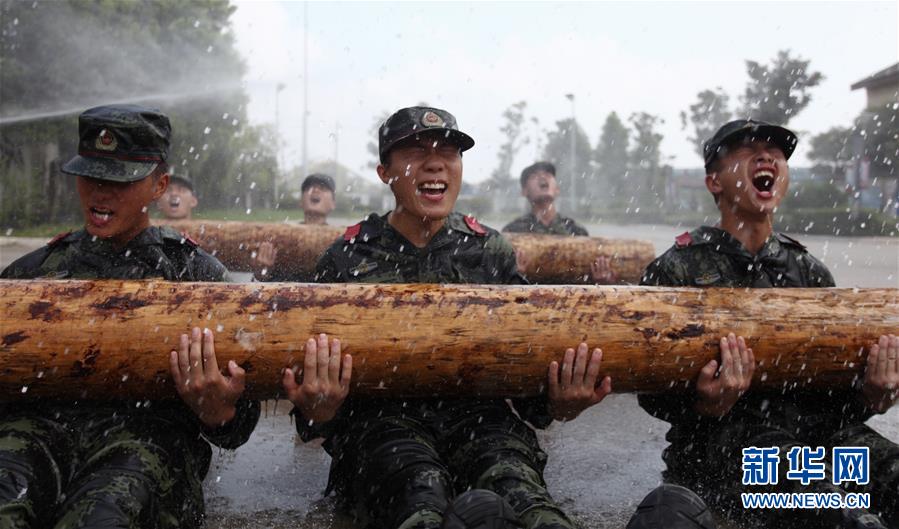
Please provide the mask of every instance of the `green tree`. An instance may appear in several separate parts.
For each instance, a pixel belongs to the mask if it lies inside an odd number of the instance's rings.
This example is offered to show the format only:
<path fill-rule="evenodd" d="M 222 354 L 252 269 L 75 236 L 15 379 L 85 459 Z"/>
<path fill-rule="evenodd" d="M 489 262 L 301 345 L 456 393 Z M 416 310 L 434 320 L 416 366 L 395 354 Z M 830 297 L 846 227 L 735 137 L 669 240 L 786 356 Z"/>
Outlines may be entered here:
<path fill-rule="evenodd" d="M 810 61 L 797 57 L 791 57 L 789 50 L 781 50 L 768 66 L 754 61 L 746 61 L 747 73 L 750 79 L 745 89 L 742 101 L 744 106 L 743 114 L 752 118 L 777 124 L 785 125 L 811 102 L 811 89 L 818 85 L 825 78 L 820 72 L 810 71 Z"/>
<path fill-rule="evenodd" d="M 730 120 L 732 116 L 729 106 L 729 97 L 720 86 L 713 90 L 703 90 L 697 94 L 697 102 L 689 107 L 689 115 L 685 112 L 680 112 L 681 122 L 684 129 L 688 128 L 688 118 L 694 135 L 689 138 L 694 144 L 696 152 L 703 157 L 703 143 L 713 135 L 719 128 Z"/>
<path fill-rule="evenodd" d="M 597 188 L 591 164 L 592 152 L 588 136 L 572 118 L 556 121 L 556 129 L 548 133 L 543 152 L 542 159 L 552 162 L 556 166 L 558 179 L 561 189 L 561 198 L 571 204 L 570 196 L 576 197 L 573 206 L 577 212 L 584 211 L 588 209 L 596 196 L 600 194 L 601 190 Z M 574 166 L 571 162 L 572 158 L 571 142 L 572 134 L 574 138 Z"/>
<path fill-rule="evenodd" d="M 829 178 L 837 178 L 841 177 L 846 167 L 850 162 L 852 158 L 850 143 L 852 132 L 849 128 L 841 127 L 834 127 L 829 130 L 812 137 L 810 141 L 810 149 L 807 157 L 815 164 L 813 168 L 816 173 Z"/>
<path fill-rule="evenodd" d="M 517 184 L 511 173 L 511 168 L 517 154 L 523 145 L 527 142 L 527 138 L 522 139 L 522 130 L 525 119 L 525 110 L 528 104 L 524 101 L 520 101 L 509 106 L 503 113 L 504 123 L 500 130 L 507 140 L 500 146 L 498 154 L 498 167 L 492 172 L 489 183 L 491 190 L 506 192 L 513 190 Z"/>
<path fill-rule="evenodd" d="M 626 189 L 628 175 L 629 155 L 628 151 L 629 143 L 629 131 L 614 111 L 608 115 L 603 127 L 594 155 L 597 170 L 596 179 L 598 187 L 605 191 L 605 204 L 613 203 L 623 196 Z"/>
<path fill-rule="evenodd" d="M 655 207 L 660 206 L 664 196 L 664 186 L 660 147 L 663 135 L 657 132 L 657 127 L 665 122 L 660 117 L 644 112 L 631 114 L 629 120 L 633 128 L 634 145 L 630 153 L 630 168 L 628 172 L 629 189 L 633 192 L 634 202 L 642 207 Z"/>

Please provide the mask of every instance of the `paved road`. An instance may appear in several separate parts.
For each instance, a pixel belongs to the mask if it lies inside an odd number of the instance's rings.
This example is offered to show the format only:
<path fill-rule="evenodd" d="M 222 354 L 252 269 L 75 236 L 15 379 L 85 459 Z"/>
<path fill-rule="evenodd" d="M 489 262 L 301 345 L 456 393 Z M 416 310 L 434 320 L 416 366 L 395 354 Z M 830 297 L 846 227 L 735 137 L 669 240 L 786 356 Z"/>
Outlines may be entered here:
<path fill-rule="evenodd" d="M 666 424 L 650 417 L 637 406 L 634 395 L 614 395 L 572 423 L 554 425 L 539 436 L 549 456 L 546 478 L 552 493 L 585 528 L 621 528 L 642 496 L 658 484 Z M 351 529 L 348 521 L 335 516 L 332 501 L 320 497 L 326 482 L 329 459 L 319 445 L 297 443 L 285 403 L 268 402 L 265 414 L 249 443 L 234 452 L 217 452 L 206 482 L 210 518 L 207 527 L 214 529 Z M 899 287 L 899 239 L 805 236 L 799 238 L 831 268 L 839 286 L 868 287 Z M 613 237 L 649 239 L 659 253 L 670 245 L 675 235 L 685 230 L 669 226 L 623 226 L 587 225 L 592 234 Z M 5 265 L 19 255 L 44 243 L 43 239 L 0 238 L 0 265 Z M 899 443 L 899 409 L 870 421 L 872 427 Z"/>

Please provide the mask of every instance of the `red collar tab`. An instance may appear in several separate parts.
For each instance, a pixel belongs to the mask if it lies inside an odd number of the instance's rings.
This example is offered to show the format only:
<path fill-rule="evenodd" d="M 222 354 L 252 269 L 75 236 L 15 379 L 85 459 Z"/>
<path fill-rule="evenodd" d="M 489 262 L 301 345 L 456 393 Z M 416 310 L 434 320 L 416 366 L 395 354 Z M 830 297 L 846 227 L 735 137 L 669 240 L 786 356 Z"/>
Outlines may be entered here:
<path fill-rule="evenodd" d="M 479 236 L 486 236 L 487 232 L 485 228 L 479 224 L 479 223 L 473 216 L 464 216 L 464 220 L 467 226 Z"/>
<path fill-rule="evenodd" d="M 182 231 L 180 234 L 185 240 L 189 242 L 195 246 L 199 247 L 200 245 L 197 241 L 192 238 L 187 232 Z"/>
<path fill-rule="evenodd" d="M 48 246 L 52 246 L 60 241 L 72 233 L 72 231 L 66 231 L 68 232 L 61 233 L 53 237 L 47 244 Z"/>
<path fill-rule="evenodd" d="M 676 245 L 679 247 L 685 247 L 689 246 L 694 242 L 692 237 L 689 232 L 684 232 L 675 238 Z"/>
<path fill-rule="evenodd" d="M 350 242 L 361 232 L 361 222 L 347 228 L 343 235 L 344 241 Z"/>

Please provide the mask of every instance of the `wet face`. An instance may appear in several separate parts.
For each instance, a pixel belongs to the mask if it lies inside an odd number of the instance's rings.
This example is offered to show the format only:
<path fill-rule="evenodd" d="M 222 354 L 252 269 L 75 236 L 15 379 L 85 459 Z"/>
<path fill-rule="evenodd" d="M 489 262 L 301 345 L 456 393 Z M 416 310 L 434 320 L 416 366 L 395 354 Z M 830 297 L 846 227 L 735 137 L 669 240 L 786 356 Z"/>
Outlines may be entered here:
<path fill-rule="evenodd" d="M 462 176 L 462 158 L 459 146 L 448 140 L 442 131 L 434 131 L 411 137 L 396 145 L 389 153 L 388 165 L 378 165 L 378 174 L 382 181 L 389 184 L 396 198 L 398 209 L 402 212 L 427 221 L 441 220 L 447 217 L 452 210 L 460 191 Z"/>
<path fill-rule="evenodd" d="M 718 197 L 719 209 L 731 211 L 740 216 L 750 217 L 771 215 L 785 196 L 789 183 L 789 169 L 783 152 L 777 145 L 763 141 L 747 141 L 729 146 L 727 153 L 718 160 L 712 173 L 706 176 L 706 183 L 708 190 Z"/>
<path fill-rule="evenodd" d="M 300 205 L 307 215 L 311 214 L 325 216 L 331 213 L 335 208 L 335 202 L 334 193 L 328 188 L 322 185 L 316 184 L 312 184 L 301 194 Z"/>
<path fill-rule="evenodd" d="M 137 182 L 123 183 L 78 176 L 76 185 L 80 200 L 86 230 L 89 234 L 124 245 L 149 226 L 149 206 L 163 195 L 168 184 L 168 175 L 164 174 L 157 177 L 149 176 Z"/>
<path fill-rule="evenodd" d="M 177 182 L 171 182 L 165 192 L 157 202 L 157 206 L 165 218 L 171 220 L 190 219 L 192 214 L 192 210 L 198 205 L 198 201 L 190 188 Z"/>
<path fill-rule="evenodd" d="M 522 194 L 531 204 L 540 205 L 547 205 L 553 202 L 558 196 L 560 192 L 556 178 L 553 174 L 545 171 L 536 171 L 528 176 L 525 185 L 522 189 Z"/>

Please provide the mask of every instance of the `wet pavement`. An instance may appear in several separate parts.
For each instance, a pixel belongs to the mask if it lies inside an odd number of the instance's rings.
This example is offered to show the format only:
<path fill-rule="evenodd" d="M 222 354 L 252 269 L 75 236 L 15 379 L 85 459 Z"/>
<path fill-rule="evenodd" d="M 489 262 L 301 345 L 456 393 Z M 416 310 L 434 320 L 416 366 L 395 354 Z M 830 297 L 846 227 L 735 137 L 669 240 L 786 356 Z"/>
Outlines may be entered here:
<path fill-rule="evenodd" d="M 546 478 L 551 493 L 583 528 L 623 528 L 636 505 L 645 494 L 659 483 L 666 424 L 651 417 L 639 408 L 633 395 L 612 395 L 571 423 L 553 425 L 538 436 L 549 457 Z M 329 458 L 318 443 L 298 443 L 286 403 L 266 403 L 264 415 L 249 442 L 234 452 L 217 451 L 205 484 L 209 516 L 206 527 L 213 529 L 350 529 L 354 526 L 346 519 L 335 516 L 333 501 L 321 497 L 326 484 Z M 842 238 L 819 236 L 797 236 L 801 241 L 832 270 L 838 285 L 844 287 L 899 287 L 899 239 L 877 238 Z M 613 226 L 588 224 L 591 233 L 600 236 L 652 240 L 658 253 L 672 245 L 674 236 L 685 229 L 668 226 Z M 44 243 L 45 239 L 21 239 L 0 237 L 0 267 L 23 253 Z M 868 423 L 892 441 L 899 442 L 899 408 L 873 419 Z"/>

